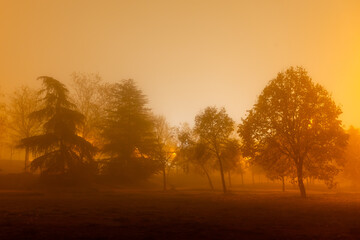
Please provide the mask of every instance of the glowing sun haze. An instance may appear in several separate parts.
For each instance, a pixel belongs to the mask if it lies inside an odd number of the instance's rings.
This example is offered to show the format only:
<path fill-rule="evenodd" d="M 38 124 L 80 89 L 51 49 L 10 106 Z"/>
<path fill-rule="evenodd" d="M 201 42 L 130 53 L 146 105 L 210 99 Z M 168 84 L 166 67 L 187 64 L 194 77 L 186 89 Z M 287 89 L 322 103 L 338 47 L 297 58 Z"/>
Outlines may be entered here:
<path fill-rule="evenodd" d="M 346 126 L 352 124 L 360 128 L 360 1 L 224 1 L 199 0 L 169 1 L 146 0 L 142 1 L 47 0 L 41 1 L 0 0 L 0 85 L 3 92 L 10 93 L 17 87 L 25 84 L 39 87 L 41 82 L 35 80 L 38 76 L 49 75 L 69 85 L 71 72 L 99 73 L 105 81 L 111 82 L 132 77 L 150 100 L 150 107 L 158 114 L 163 114 L 173 125 L 186 121 L 192 123 L 195 115 L 203 108 L 210 105 L 224 106 L 232 117 L 238 122 L 252 106 L 263 88 L 279 72 L 292 65 L 299 65 L 305 67 L 313 79 L 331 92 L 337 104 L 341 105 L 344 113 L 342 117 Z"/>

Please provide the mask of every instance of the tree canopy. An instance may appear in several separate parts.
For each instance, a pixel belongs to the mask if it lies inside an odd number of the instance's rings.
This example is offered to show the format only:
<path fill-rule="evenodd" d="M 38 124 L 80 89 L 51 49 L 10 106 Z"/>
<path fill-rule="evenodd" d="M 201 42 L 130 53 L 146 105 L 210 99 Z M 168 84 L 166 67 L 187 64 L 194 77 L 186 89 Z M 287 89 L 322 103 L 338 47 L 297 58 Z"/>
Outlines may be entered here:
<path fill-rule="evenodd" d="M 344 176 L 349 179 L 352 183 L 353 186 L 359 188 L 360 186 L 360 130 L 356 128 L 352 127 L 351 127 L 346 131 L 349 135 L 349 143 L 346 149 L 345 154 L 345 158 L 347 161 L 344 170 Z"/>
<path fill-rule="evenodd" d="M 230 118 L 226 112 L 225 108 L 218 109 L 215 107 L 208 107 L 200 113 L 195 117 L 195 125 L 194 132 L 199 136 L 200 140 L 204 142 L 212 153 L 218 160 L 222 183 L 224 192 L 227 192 L 224 176 L 223 162 L 222 158 L 222 154 L 225 148 L 225 144 L 230 140 L 230 136 L 234 129 L 234 121 Z"/>
<path fill-rule="evenodd" d="M 28 116 L 33 112 L 39 110 L 40 106 L 39 95 L 38 97 L 37 91 L 32 89 L 28 87 L 22 87 L 13 93 L 11 98 L 8 111 L 9 118 L 9 127 L 11 136 L 17 144 L 21 139 L 30 137 L 39 134 L 41 129 L 41 122 L 34 118 Z M 26 173 L 29 163 L 29 147 L 25 147 L 25 171 Z"/>
<path fill-rule="evenodd" d="M 167 191 L 167 173 L 173 166 L 175 162 L 174 161 L 176 154 L 176 146 L 174 133 L 174 129 L 170 127 L 169 123 L 166 121 L 165 117 L 161 116 L 157 116 L 154 120 L 154 126 L 155 140 L 154 145 L 152 151 L 151 157 L 160 164 L 163 175 L 163 189 Z"/>
<path fill-rule="evenodd" d="M 96 74 L 72 73 L 72 87 L 73 91 L 72 98 L 77 107 L 78 111 L 83 114 L 84 118 L 83 122 L 79 128 L 79 134 L 84 138 L 100 146 L 101 140 L 99 132 L 101 115 L 103 114 L 103 106 L 105 98 L 104 95 L 106 94 L 105 87 L 100 76 Z"/>
<path fill-rule="evenodd" d="M 213 168 L 214 162 L 214 154 L 210 151 L 205 142 L 195 136 L 194 131 L 187 124 L 183 124 L 177 131 L 178 147 L 177 155 L 175 160 L 178 166 L 182 166 L 185 172 L 189 172 L 190 166 L 193 166 L 195 171 L 196 172 L 206 176 L 210 186 L 211 190 L 215 190 L 211 178 L 210 173 Z"/>
<path fill-rule="evenodd" d="M 330 94 L 320 85 L 313 82 L 304 68 L 299 67 L 291 67 L 285 71 L 279 73 L 275 79 L 271 80 L 262 92 L 253 108 L 248 113 L 246 117 L 239 126 L 238 132 L 243 142 L 242 147 L 243 155 L 262 165 L 268 165 L 268 161 L 279 161 L 283 158 L 268 157 L 270 151 L 276 151 L 289 158 L 296 168 L 297 178 L 301 196 L 306 197 L 303 179 L 305 173 L 315 178 L 323 180 L 331 187 L 334 183 L 333 179 L 343 164 L 342 157 L 343 150 L 347 143 L 347 138 L 339 118 L 342 111 L 333 101 Z"/>
<path fill-rule="evenodd" d="M 105 140 L 103 151 L 109 156 L 108 160 L 104 167 L 105 173 L 114 176 L 123 181 L 135 181 L 147 178 L 159 170 L 159 165 L 151 157 L 151 152 L 155 142 L 154 131 L 154 123 L 152 114 L 149 108 L 147 108 L 147 98 L 137 86 L 133 80 L 129 79 L 113 84 L 109 91 L 109 99 L 106 107 L 106 111 L 103 122 L 103 129 L 102 134 Z"/>
<path fill-rule="evenodd" d="M 42 173 L 53 174 L 63 174 L 73 172 L 79 173 L 79 171 L 84 169 L 84 164 L 92 164 L 93 156 L 95 152 L 95 148 L 87 141 L 81 137 L 77 135 L 77 128 L 82 122 L 84 118 L 82 114 L 76 111 L 74 104 L 70 102 L 68 95 L 68 91 L 64 84 L 53 78 L 47 76 L 43 76 L 38 78 L 43 81 L 43 87 L 40 91 L 42 108 L 31 113 L 30 117 L 36 119 L 42 123 L 42 134 L 28 137 L 22 139 L 22 146 L 27 147 L 37 156 L 31 163 L 31 168 L 34 170 L 41 168 Z"/>
<path fill-rule="evenodd" d="M 6 130 L 7 120 L 6 108 L 6 104 L 4 103 L 2 98 L 3 96 L 1 92 L 0 93 L 0 142 L 1 144 L 4 140 L 4 134 Z"/>

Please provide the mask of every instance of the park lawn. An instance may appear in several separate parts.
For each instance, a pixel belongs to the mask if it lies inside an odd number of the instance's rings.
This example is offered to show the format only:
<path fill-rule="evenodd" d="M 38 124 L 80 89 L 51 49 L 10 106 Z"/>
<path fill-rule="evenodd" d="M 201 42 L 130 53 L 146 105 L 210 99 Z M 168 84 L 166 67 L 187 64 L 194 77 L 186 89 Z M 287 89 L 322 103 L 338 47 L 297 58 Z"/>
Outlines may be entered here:
<path fill-rule="evenodd" d="M 105 190 L 89 189 L 61 189 L 57 191 L 0 191 L 0 239 L 360 239 L 360 193 L 339 193 L 309 192 L 308 199 L 300 199 L 298 191 L 289 191 L 284 193 L 279 191 L 234 191 L 224 195 L 220 192 L 200 191 L 170 191 L 110 189 Z"/>

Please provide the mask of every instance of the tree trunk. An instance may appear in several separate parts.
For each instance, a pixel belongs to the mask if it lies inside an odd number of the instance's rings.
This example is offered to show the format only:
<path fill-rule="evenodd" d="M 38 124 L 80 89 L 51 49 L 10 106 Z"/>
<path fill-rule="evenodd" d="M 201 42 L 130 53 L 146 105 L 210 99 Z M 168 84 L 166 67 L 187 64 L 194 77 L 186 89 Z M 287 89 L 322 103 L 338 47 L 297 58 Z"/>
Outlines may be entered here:
<path fill-rule="evenodd" d="M 303 171 L 302 167 L 302 163 L 303 162 L 299 161 L 300 162 L 297 167 L 298 184 L 301 196 L 301 197 L 306 198 L 306 193 L 304 184 L 303 180 L 302 169 Z"/>
<path fill-rule="evenodd" d="M 204 172 L 207 177 L 210 187 L 213 192 L 214 188 L 214 187 L 211 179 L 205 167 L 202 167 Z"/>
<path fill-rule="evenodd" d="M 285 180 L 284 176 L 280 177 L 282 178 L 282 191 L 285 192 L 285 183 L 284 178 Z"/>
<path fill-rule="evenodd" d="M 13 147 L 10 147 L 10 160 L 12 160 L 13 156 Z"/>
<path fill-rule="evenodd" d="M 231 187 L 232 186 L 231 181 L 231 174 L 229 170 L 228 173 L 229 187 Z"/>
<path fill-rule="evenodd" d="M 252 172 L 252 183 L 255 184 L 255 175 L 253 169 Z"/>
<path fill-rule="evenodd" d="M 298 178 L 298 183 L 300 191 L 301 197 L 306 198 L 306 194 L 305 187 L 303 181 L 303 179 L 299 177 Z"/>
<path fill-rule="evenodd" d="M 24 165 L 25 169 L 24 167 L 25 172 L 27 172 L 29 164 L 29 147 L 26 147 L 25 150 L 25 167 Z"/>
<path fill-rule="evenodd" d="M 218 154 L 217 153 L 218 162 L 219 160 L 220 169 L 221 177 L 223 188 L 223 192 L 226 193 L 227 191 L 225 181 L 223 167 L 220 155 Z"/>
<path fill-rule="evenodd" d="M 163 170 L 163 190 L 166 191 L 167 190 L 166 181 L 166 168 L 164 165 Z"/>

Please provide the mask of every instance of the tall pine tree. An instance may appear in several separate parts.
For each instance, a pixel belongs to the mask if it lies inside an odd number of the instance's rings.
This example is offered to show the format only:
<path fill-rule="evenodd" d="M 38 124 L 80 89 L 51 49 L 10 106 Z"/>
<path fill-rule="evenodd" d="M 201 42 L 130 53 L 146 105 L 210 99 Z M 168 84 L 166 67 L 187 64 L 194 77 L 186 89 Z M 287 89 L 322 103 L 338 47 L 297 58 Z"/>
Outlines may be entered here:
<path fill-rule="evenodd" d="M 144 180 L 159 170 L 159 164 L 151 158 L 152 149 L 154 146 L 154 119 L 149 108 L 146 107 L 147 102 L 147 98 L 137 87 L 134 81 L 130 79 L 112 85 L 109 94 L 108 103 L 106 113 L 104 120 L 103 132 L 103 136 L 106 141 L 103 150 L 109 157 L 106 162 L 103 169 L 105 174 L 123 182 L 132 182 L 140 180 Z"/>
<path fill-rule="evenodd" d="M 93 165 L 93 157 L 95 153 L 95 148 L 85 139 L 77 135 L 77 127 L 84 120 L 84 116 L 76 110 L 76 106 L 69 101 L 68 91 L 64 84 L 53 78 L 45 76 L 37 78 L 43 81 L 43 87 L 40 91 L 42 108 L 30 114 L 30 117 L 42 122 L 42 134 L 22 139 L 22 147 L 28 147 L 37 156 L 31 163 L 31 170 L 41 169 L 43 174 L 62 174 L 73 173 L 77 174 L 85 169 L 89 169 L 89 165 Z"/>

